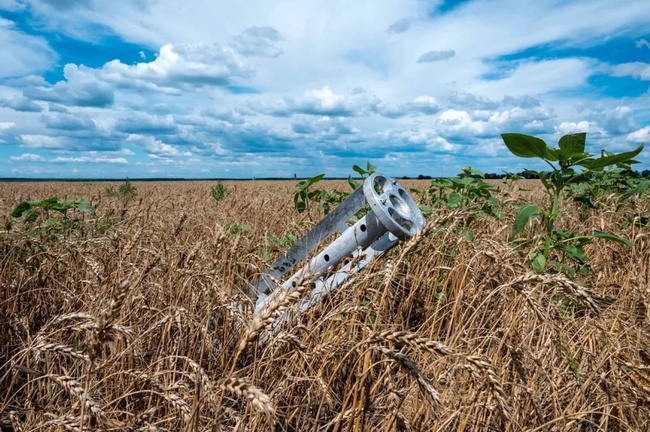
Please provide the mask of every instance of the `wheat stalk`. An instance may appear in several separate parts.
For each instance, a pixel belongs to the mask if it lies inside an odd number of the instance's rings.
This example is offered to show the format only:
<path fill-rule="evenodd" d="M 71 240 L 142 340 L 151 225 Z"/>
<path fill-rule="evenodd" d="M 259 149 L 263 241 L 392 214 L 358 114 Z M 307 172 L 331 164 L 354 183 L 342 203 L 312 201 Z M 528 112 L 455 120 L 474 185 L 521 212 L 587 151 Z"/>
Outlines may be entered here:
<path fill-rule="evenodd" d="M 440 402 L 440 394 L 433 386 L 429 379 L 422 373 L 415 363 L 406 355 L 388 348 L 376 345 L 371 348 L 378 350 L 396 362 L 415 378 L 421 390 L 435 402 Z"/>
<path fill-rule="evenodd" d="M 427 339 L 420 336 L 418 334 L 405 331 L 389 331 L 378 332 L 374 332 L 370 334 L 368 341 L 371 344 L 375 343 L 388 342 L 395 344 L 401 344 L 410 346 L 422 350 L 441 355 L 452 355 L 453 351 L 445 345 L 439 342 Z"/>
<path fill-rule="evenodd" d="M 230 377 L 218 383 L 218 387 L 231 393 L 245 398 L 259 411 L 269 415 L 275 414 L 275 409 L 268 395 L 264 393 L 261 389 L 241 378 L 235 377 Z"/>
<path fill-rule="evenodd" d="M 92 416 L 97 419 L 106 420 L 106 415 L 95 399 L 91 397 L 77 380 L 69 376 L 63 375 L 47 374 L 42 377 L 51 380 L 67 391 L 69 393 L 77 397 Z"/>

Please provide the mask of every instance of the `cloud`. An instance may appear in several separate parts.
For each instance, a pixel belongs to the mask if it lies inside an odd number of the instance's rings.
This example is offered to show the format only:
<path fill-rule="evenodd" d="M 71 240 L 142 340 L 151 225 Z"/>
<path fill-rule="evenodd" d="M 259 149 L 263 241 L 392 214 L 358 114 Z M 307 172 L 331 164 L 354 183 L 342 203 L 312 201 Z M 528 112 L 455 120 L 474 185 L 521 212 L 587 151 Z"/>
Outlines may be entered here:
<path fill-rule="evenodd" d="M 127 142 L 136 144 L 141 147 L 150 155 L 161 157 L 168 157 L 179 156 L 181 153 L 174 147 L 151 136 L 135 134 L 128 135 Z"/>
<path fill-rule="evenodd" d="M 96 131 L 96 126 L 92 119 L 85 116 L 81 116 L 77 114 L 71 114 L 63 113 L 61 114 L 46 114 L 41 117 L 42 122 L 50 129 L 57 129 L 67 131 Z"/>
<path fill-rule="evenodd" d="M 180 132 L 179 128 L 175 121 L 174 117 L 171 115 L 160 116 L 156 115 L 151 115 L 144 113 L 139 113 L 131 116 L 119 118 L 114 125 L 114 130 L 128 134 L 143 135 L 147 134 L 154 135 L 168 135 L 175 134 Z"/>
<path fill-rule="evenodd" d="M 17 124 L 13 122 L 0 122 L 0 145 L 12 145 L 21 144 L 22 140 L 18 132 Z"/>
<path fill-rule="evenodd" d="M 11 156 L 10 159 L 11 161 L 22 162 L 40 162 L 46 160 L 41 156 L 36 154 L 30 153 L 25 153 L 18 156 Z"/>
<path fill-rule="evenodd" d="M 367 94 L 366 92 L 357 90 L 350 97 L 334 92 L 328 85 L 320 88 L 307 90 L 302 97 L 294 98 L 286 98 L 258 108 L 263 112 L 282 117 L 290 116 L 296 114 L 302 114 L 319 116 L 340 117 L 348 117 L 369 114 L 367 113 L 376 111 L 380 101 L 376 96 Z"/>
<path fill-rule="evenodd" d="M 410 29 L 411 25 L 410 21 L 406 19 L 400 19 L 392 24 L 387 28 L 386 32 L 391 33 L 402 33 L 406 32 Z"/>
<path fill-rule="evenodd" d="M 610 134 L 625 134 L 630 133 L 635 130 L 637 126 L 634 117 L 634 111 L 628 106 L 618 106 L 613 109 L 606 112 L 604 118 L 601 123 L 603 128 Z"/>
<path fill-rule="evenodd" d="M 46 40 L 40 37 L 27 34 L 17 29 L 13 21 L 6 19 L 0 18 L 0 40 L 2 40 L 2 48 L 0 51 L 0 78 L 17 77 L 44 71 L 54 65 L 57 60 L 58 56 L 51 48 Z"/>
<path fill-rule="evenodd" d="M 31 100 L 21 95 L 22 96 L 15 96 L 10 99 L 0 99 L 0 107 L 5 107 L 10 108 L 16 111 L 23 112 L 39 112 L 44 111 L 42 107 Z"/>
<path fill-rule="evenodd" d="M 278 31 L 272 27 L 267 26 L 263 27 L 254 26 L 246 29 L 232 41 L 232 45 L 239 53 L 250 56 L 271 57 L 279 57 L 284 50 L 274 45 L 283 39 Z"/>
<path fill-rule="evenodd" d="M 432 115 L 438 112 L 440 109 L 439 105 L 434 97 L 422 95 L 415 98 L 410 102 L 401 105 L 381 106 L 378 108 L 378 112 L 383 116 L 390 118 L 398 118 L 410 115 L 414 116 L 425 115 Z"/>
<path fill-rule="evenodd" d="M 60 81 L 53 85 L 51 85 L 43 80 L 38 86 L 23 88 L 24 95 L 32 99 L 57 103 L 68 106 L 91 107 L 110 107 L 114 102 L 114 90 L 111 85 L 98 79 L 94 70 L 83 65 L 79 66 L 72 64 L 67 64 L 64 68 L 64 74 L 65 80 Z"/>
<path fill-rule="evenodd" d="M 107 63 L 100 69 L 93 73 L 102 80 L 124 87 L 131 87 L 146 90 L 178 92 L 179 88 L 191 90 L 197 90 L 205 86 L 224 86 L 232 84 L 235 79 L 250 76 L 252 71 L 243 59 L 232 49 L 216 44 L 208 44 L 199 43 L 174 46 L 170 44 L 162 46 L 155 60 L 134 65 L 127 65 L 116 59 Z"/>
<path fill-rule="evenodd" d="M 51 160 L 51 162 L 56 163 L 91 163 L 114 164 L 128 164 L 127 159 L 123 158 L 99 157 L 95 157 L 82 156 L 78 157 L 56 157 Z"/>
<path fill-rule="evenodd" d="M 556 131 L 563 135 L 574 133 L 586 132 L 586 133 L 591 135 L 598 134 L 603 135 L 607 133 L 603 129 L 599 127 L 597 123 L 590 121 L 583 121 L 585 120 L 577 122 L 562 122 L 556 127 Z"/>
<path fill-rule="evenodd" d="M 646 126 L 642 128 L 627 135 L 627 141 L 635 143 L 646 143 L 650 142 L 650 126 Z"/>
<path fill-rule="evenodd" d="M 55 9 L 63 11 L 73 9 L 80 7 L 84 7 L 87 8 L 91 6 L 92 2 L 91 0 L 40 0 L 45 4 L 49 5 Z"/>
<path fill-rule="evenodd" d="M 3 10 L 11 12 L 15 12 L 24 10 L 26 6 L 25 4 L 20 2 L 16 0 L 0 0 L 0 10 Z"/>
<path fill-rule="evenodd" d="M 650 80 L 650 64 L 646 63 L 638 62 L 633 62 L 629 63 L 624 63 L 616 65 L 611 67 L 611 74 L 616 77 L 631 76 L 636 79 L 645 80 L 643 81 Z"/>
<path fill-rule="evenodd" d="M 293 131 L 298 134 L 307 135 L 311 135 L 313 139 L 336 139 L 342 136 L 361 132 L 353 126 L 349 119 L 336 117 L 317 117 L 301 115 L 293 121 L 291 126 Z"/>
<path fill-rule="evenodd" d="M 446 60 L 453 58 L 456 54 L 454 50 L 444 50 L 442 51 L 430 51 L 425 53 L 421 55 L 417 61 L 417 63 L 434 62 Z"/>
<path fill-rule="evenodd" d="M 643 38 L 636 41 L 635 44 L 637 48 L 650 48 L 650 42 L 644 38 Z"/>

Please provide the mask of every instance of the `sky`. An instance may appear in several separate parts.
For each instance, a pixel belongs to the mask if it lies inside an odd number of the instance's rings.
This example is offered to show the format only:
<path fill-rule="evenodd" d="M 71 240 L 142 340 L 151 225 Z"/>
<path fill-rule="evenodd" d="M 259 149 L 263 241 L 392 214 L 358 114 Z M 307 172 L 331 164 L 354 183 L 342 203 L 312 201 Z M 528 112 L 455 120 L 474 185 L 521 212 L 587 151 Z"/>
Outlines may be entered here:
<path fill-rule="evenodd" d="M 0 177 L 59 178 L 221 178 L 348 176 L 353 165 L 371 162 L 384 174 L 395 176 L 452 176 L 468 165 L 488 173 L 515 172 L 544 165 L 510 155 L 499 134 L 513 131 L 538 136 L 551 145 L 567 133 L 587 132 L 587 150 L 600 155 L 601 150 L 626 151 L 650 140 L 650 8 L 645 0 L 438 0 L 209 0 L 0 0 Z M 650 169 L 650 145 L 638 158 L 638 169 Z"/>

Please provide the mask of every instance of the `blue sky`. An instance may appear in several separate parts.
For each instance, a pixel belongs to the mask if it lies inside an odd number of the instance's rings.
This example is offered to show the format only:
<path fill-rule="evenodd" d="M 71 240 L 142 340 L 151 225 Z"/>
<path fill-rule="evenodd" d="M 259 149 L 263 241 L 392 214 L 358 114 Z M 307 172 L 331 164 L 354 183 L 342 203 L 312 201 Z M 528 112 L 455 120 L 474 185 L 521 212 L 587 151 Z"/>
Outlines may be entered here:
<path fill-rule="evenodd" d="M 542 166 L 510 156 L 498 134 L 506 132 L 530 133 L 555 144 L 562 134 L 587 131 L 588 151 L 631 149 L 650 138 L 650 7 L 643 0 L 553 0 L 532 2 L 501 0 L 428 1 L 424 0 L 275 0 L 218 1 L 178 0 L 0 0 L 0 177 L 63 178 L 141 178 L 145 177 L 232 178 L 310 176 L 323 172 L 330 176 L 348 176 L 352 165 L 370 161 L 390 176 L 454 175 L 467 165 L 488 172 L 519 171 Z M 650 145 L 639 158 L 641 169 L 650 169 Z"/>

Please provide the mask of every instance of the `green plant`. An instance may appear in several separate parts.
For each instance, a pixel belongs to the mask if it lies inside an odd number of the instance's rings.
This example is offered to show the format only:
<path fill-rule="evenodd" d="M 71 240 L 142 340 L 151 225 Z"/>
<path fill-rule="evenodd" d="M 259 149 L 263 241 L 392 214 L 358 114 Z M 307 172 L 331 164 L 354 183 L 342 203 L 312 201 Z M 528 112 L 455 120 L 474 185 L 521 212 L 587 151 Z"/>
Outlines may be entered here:
<path fill-rule="evenodd" d="M 247 224 L 234 222 L 229 222 L 222 219 L 220 222 L 221 224 L 226 230 L 230 236 L 235 237 L 240 234 L 251 230 L 251 226 Z"/>
<path fill-rule="evenodd" d="M 484 181 L 484 173 L 467 166 L 454 178 L 441 178 L 432 180 L 428 190 L 424 191 L 413 189 L 414 193 L 420 196 L 423 202 L 420 208 L 427 216 L 431 214 L 432 208 L 443 207 L 450 209 L 455 209 L 472 205 L 477 205 L 482 213 L 501 219 L 502 215 L 500 210 L 501 204 L 495 193 L 499 190 L 493 185 Z"/>
<path fill-rule="evenodd" d="M 133 198 L 138 195 L 137 194 L 137 188 L 131 184 L 130 180 L 127 179 L 119 186 L 118 191 L 119 196 L 123 198 Z"/>
<path fill-rule="evenodd" d="M 351 194 L 337 190 L 328 191 L 312 187 L 325 177 L 325 174 L 320 174 L 309 179 L 299 181 L 296 185 L 299 189 L 294 195 L 294 208 L 299 214 L 309 210 L 311 202 L 317 203 L 319 209 L 328 214 L 331 208 L 339 204 Z M 377 168 L 368 161 L 365 169 L 356 164 L 351 168 L 360 175 L 362 180 L 376 172 Z M 355 190 L 361 185 L 349 176 L 348 182 L 352 190 Z"/>
<path fill-rule="evenodd" d="M 215 201 L 219 201 L 226 195 L 227 191 L 225 187 L 221 181 L 218 181 L 215 185 L 211 186 L 210 193 L 210 194 Z"/>
<path fill-rule="evenodd" d="M 55 196 L 50 198 L 38 201 L 24 201 L 18 204 L 11 213 L 11 217 L 23 219 L 32 235 L 48 236 L 52 234 L 59 234 L 78 227 L 78 219 L 68 217 L 68 211 L 73 209 L 79 212 L 84 213 L 94 214 L 96 207 L 89 204 L 87 200 L 83 198 L 72 201 L 66 200 L 61 200 Z M 59 217 L 55 217 L 58 213 Z"/>
<path fill-rule="evenodd" d="M 550 265 L 554 270 L 574 274 L 576 265 L 580 270 L 585 270 L 587 258 L 583 247 L 596 238 L 602 238 L 631 246 L 630 241 L 612 234 L 595 230 L 589 235 L 578 235 L 570 231 L 556 229 L 556 222 L 561 214 L 560 201 L 570 186 L 592 182 L 594 177 L 608 167 L 633 163 L 633 158 L 643 150 L 643 144 L 633 151 L 616 154 L 604 152 L 599 158 L 585 151 L 586 133 L 581 133 L 566 135 L 560 138 L 557 148 L 550 147 L 541 139 L 527 135 L 515 133 L 506 133 L 501 135 L 507 148 L 515 155 L 522 158 L 539 158 L 552 168 L 546 171 L 526 170 L 540 179 L 548 198 L 546 207 L 541 208 L 533 204 L 526 204 L 521 206 L 516 216 L 511 237 L 514 239 L 525 227 L 531 218 L 541 215 L 543 222 L 543 231 L 537 240 L 529 257 L 532 267 L 536 272 L 541 273 Z M 549 259 L 552 251 L 558 252 L 553 259 Z"/>
<path fill-rule="evenodd" d="M 114 197 L 118 196 L 122 198 L 128 198 L 126 199 L 134 198 L 137 194 L 137 188 L 130 182 L 131 181 L 127 179 L 116 189 L 114 185 L 107 186 L 104 190 L 105 195 L 109 197 Z"/>

